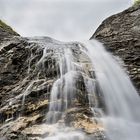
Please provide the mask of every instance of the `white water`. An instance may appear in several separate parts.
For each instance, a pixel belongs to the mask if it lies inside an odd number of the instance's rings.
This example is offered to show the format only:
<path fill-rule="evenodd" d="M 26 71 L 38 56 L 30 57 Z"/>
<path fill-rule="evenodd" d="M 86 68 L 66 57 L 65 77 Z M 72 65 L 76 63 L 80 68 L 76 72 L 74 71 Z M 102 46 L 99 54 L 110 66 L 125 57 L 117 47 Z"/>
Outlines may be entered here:
<path fill-rule="evenodd" d="M 52 134 L 44 139 L 45 140 L 92 140 L 86 136 L 85 137 L 84 133 L 81 132 L 71 128 L 67 127 L 58 126 L 57 128 L 53 128 L 53 134 Z M 94 140 L 96 139 L 91 139 L 93 140 Z"/>
<path fill-rule="evenodd" d="M 50 96 L 50 101 L 49 112 L 47 114 L 47 122 L 50 123 L 55 123 L 61 118 L 63 114 L 68 108 L 69 103 L 71 103 L 72 99 L 74 96 L 74 87 L 75 89 L 74 76 L 75 76 L 74 67 L 72 59 L 73 58 L 71 50 L 68 48 L 66 48 L 65 47 L 63 56 L 59 56 L 59 63 L 60 75 L 59 79 L 56 80 L 53 85 Z"/>
<path fill-rule="evenodd" d="M 75 90 L 74 92 L 75 86 L 75 82 L 74 78 L 76 75 L 76 73 L 74 63 L 72 52 L 69 48 L 65 48 L 63 54 L 64 55 L 60 54 L 59 59 L 59 61 L 60 77 L 54 82 L 51 93 L 49 111 L 47 114 L 47 124 L 48 122 L 51 126 L 52 125 L 62 119 L 62 117 L 67 109 L 72 106 L 72 101 L 75 96 Z M 85 135 L 81 132 L 79 132 L 71 128 L 66 127 L 66 126 L 58 123 L 58 128 L 55 128 L 54 133 L 50 136 L 46 137 L 45 140 L 83 140 L 87 139 Z"/>
<path fill-rule="evenodd" d="M 66 127 L 64 122 L 64 118 L 65 113 L 69 108 L 74 107 L 73 101 L 76 95 L 76 79 L 80 73 L 82 75 L 87 93 L 88 94 L 89 106 L 92 109 L 94 117 L 99 118 L 98 113 L 102 116 L 102 121 L 106 129 L 106 134 L 109 140 L 140 140 L 140 110 L 139 112 L 140 100 L 139 95 L 133 86 L 128 76 L 123 69 L 115 59 L 112 55 L 107 52 L 102 44 L 95 40 L 92 40 L 85 43 L 79 45 L 79 50 L 82 54 L 82 56 L 86 57 L 90 63 L 88 62 L 91 67 L 95 72 L 96 80 L 85 71 L 90 71 L 88 66 L 85 68 L 82 58 L 78 58 L 78 62 L 72 50 L 73 45 L 68 46 L 62 43 L 62 48 L 57 48 L 48 48 L 44 42 L 40 41 L 44 46 L 43 49 L 43 55 L 38 61 L 35 69 L 36 73 L 36 77 L 29 83 L 23 94 L 22 106 L 24 107 L 26 97 L 31 91 L 34 85 L 34 83 L 39 82 L 38 76 L 40 72 L 43 72 L 47 70 L 44 65 L 47 58 L 49 56 L 56 59 L 59 67 L 59 69 L 57 73 L 57 77 L 53 77 L 54 82 L 51 90 L 49 110 L 46 116 L 47 122 L 45 123 L 53 128 L 53 133 L 45 138 L 43 140 L 96 140 L 95 137 L 90 138 L 86 136 L 83 132 L 77 130 L 72 127 Z M 100 94 L 102 95 L 105 102 L 105 115 L 103 115 L 101 110 L 98 105 L 99 99 L 97 98 L 96 87 L 97 81 Z M 33 69 L 29 66 L 28 74 Z M 50 49 L 54 50 L 52 53 L 48 53 Z M 40 80 L 46 81 L 46 78 Z M 41 71 L 43 68 L 44 71 Z"/>
<path fill-rule="evenodd" d="M 97 41 L 93 40 L 90 41 L 83 44 L 85 46 L 87 50 L 87 54 L 90 58 L 94 67 L 97 81 L 99 85 L 100 90 L 103 95 L 107 112 L 106 116 L 103 117 L 103 123 L 105 124 L 107 132 L 107 136 L 112 140 L 139 140 L 140 138 L 140 113 L 139 109 L 140 105 L 140 99 L 138 94 L 131 82 L 128 76 L 124 71 L 122 67 L 117 63 L 111 54 L 110 54 L 105 50 L 103 45 Z"/>
<path fill-rule="evenodd" d="M 102 44 L 95 40 L 93 40 L 82 44 L 79 51 L 80 51 L 88 57 L 92 63 L 92 66 L 95 71 L 95 75 L 99 86 L 98 88 L 104 99 L 105 105 L 105 115 L 102 114 L 102 121 L 106 129 L 106 135 L 109 140 L 139 140 L 140 136 L 140 111 L 139 113 L 140 100 L 139 96 L 128 76 L 123 69 L 115 59 L 112 55 L 107 52 Z M 80 64 L 74 61 L 74 57 L 70 48 L 67 49 L 64 49 L 63 55 L 61 54 L 59 58 L 60 77 L 54 82 L 51 93 L 50 102 L 49 112 L 47 114 L 47 120 L 51 125 L 60 121 L 62 118 L 69 106 L 72 106 L 72 99 L 76 96 L 74 91 L 75 87 L 75 77 L 78 71 L 75 67 L 83 64 Z M 58 128 L 55 130 L 54 135 L 47 137 L 45 140 L 76 140 L 87 140 L 88 138 L 81 132 L 74 130 L 65 126 L 60 127 L 58 123 Z M 93 114 L 96 118 L 96 110 L 101 111 L 98 107 L 98 101 L 95 88 L 96 87 L 96 83 L 94 79 L 85 74 L 84 76 L 83 74 L 85 86 L 88 93 L 89 104 L 89 108 L 92 108 Z M 81 69 L 85 69 L 83 66 Z"/>

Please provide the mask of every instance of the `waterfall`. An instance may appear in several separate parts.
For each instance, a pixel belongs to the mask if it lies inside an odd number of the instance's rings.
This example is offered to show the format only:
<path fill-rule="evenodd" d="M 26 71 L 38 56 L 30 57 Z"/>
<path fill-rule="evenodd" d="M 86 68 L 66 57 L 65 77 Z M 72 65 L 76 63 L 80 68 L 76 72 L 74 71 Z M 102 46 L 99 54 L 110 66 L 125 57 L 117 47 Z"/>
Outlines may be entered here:
<path fill-rule="evenodd" d="M 127 74 L 110 53 L 107 52 L 102 44 L 95 40 L 92 40 L 83 44 L 86 48 L 88 50 L 84 52 L 90 57 L 90 59 L 95 70 L 96 79 L 98 83 L 100 90 L 100 91 L 103 95 L 105 104 L 106 112 L 105 116 L 101 116 L 104 118 L 102 120 L 106 127 L 106 133 L 110 140 L 139 140 L 140 138 L 140 113 L 139 109 L 140 105 L 140 99 L 138 94 L 130 80 Z"/>
<path fill-rule="evenodd" d="M 50 136 L 45 138 L 45 140 L 55 139 L 56 140 L 63 140 L 61 139 L 70 140 L 90 140 L 96 139 L 95 137 L 89 138 L 83 133 L 65 125 L 66 124 L 62 121 L 65 115 L 65 112 L 70 108 L 74 106 L 74 102 L 73 101 L 76 97 L 76 83 L 77 85 L 76 77 L 79 77 L 79 72 L 83 79 L 86 91 L 88 96 L 89 108 L 91 108 L 94 118 L 101 120 L 105 128 L 106 135 L 108 139 L 113 140 L 139 140 L 140 134 L 139 132 L 140 128 L 140 114 L 139 110 L 140 102 L 139 96 L 137 92 L 126 73 L 117 61 L 114 56 L 107 52 L 102 44 L 95 40 L 90 40 L 92 41 L 85 42 L 78 45 L 78 50 L 84 57 L 88 58 L 90 68 L 84 65 L 82 61 L 82 57 L 77 61 L 74 55 L 72 48 L 65 48 L 68 46 L 65 46 L 57 58 L 58 63 L 59 67 L 59 75 L 57 79 L 54 83 L 51 91 L 50 100 L 49 110 L 46 116 L 48 124 L 56 127 L 54 134 Z M 95 72 L 95 77 L 89 74 L 90 69 Z M 98 104 L 101 102 L 103 102 L 102 106 Z M 98 98 L 102 96 L 102 101 Z M 98 115 L 100 114 L 101 118 Z"/>
<path fill-rule="evenodd" d="M 19 116 L 24 118 L 28 104 L 32 100 L 32 104 L 36 100 L 40 101 L 40 99 L 46 103 L 40 113 L 42 113 L 43 123 L 38 126 L 44 128 L 39 129 L 43 134 L 42 139 L 47 140 L 139 140 L 140 136 L 140 113 L 139 109 L 140 103 L 140 98 L 129 77 L 124 70 L 115 57 L 105 50 L 105 47 L 99 42 L 95 40 L 91 40 L 83 43 L 75 42 L 64 43 L 48 38 L 31 38 L 27 41 L 33 45 L 26 46 L 29 51 L 29 57 L 27 60 L 27 65 L 28 63 L 25 79 L 22 80 L 22 85 L 19 85 L 12 90 L 15 91 L 19 88 L 24 88 L 16 96 L 9 99 L 10 106 L 14 105 L 17 101 L 21 102 L 21 112 Z M 9 115 L 5 121 L 5 122 L 13 119 L 13 115 Z"/>
<path fill-rule="evenodd" d="M 68 105 L 71 104 L 72 101 L 74 96 L 75 96 L 74 90 L 75 86 L 74 78 L 76 73 L 74 71 L 73 56 L 71 50 L 69 48 L 65 48 L 63 54 L 64 55 L 59 56 L 59 67 L 60 75 L 59 79 L 56 80 L 53 85 L 51 92 L 49 111 L 47 114 L 47 121 L 50 123 L 55 123 L 59 120 L 63 113 L 64 112 L 68 109 Z"/>
<path fill-rule="evenodd" d="M 54 130 L 52 135 L 46 137 L 45 140 L 84 140 L 89 138 L 85 135 L 85 134 L 80 131 L 73 129 L 75 128 L 67 127 L 63 121 L 62 121 L 66 111 L 70 108 L 74 106 L 74 101 L 76 94 L 75 90 L 76 88 L 76 77 L 78 77 L 78 71 L 76 71 L 77 64 L 74 59 L 75 59 L 72 50 L 72 48 L 64 48 L 57 54 L 59 54 L 57 59 L 59 67 L 58 78 L 54 83 L 52 87 L 50 98 L 49 110 L 46 116 L 47 122 L 47 124 L 54 128 L 55 126 L 55 130 Z"/>

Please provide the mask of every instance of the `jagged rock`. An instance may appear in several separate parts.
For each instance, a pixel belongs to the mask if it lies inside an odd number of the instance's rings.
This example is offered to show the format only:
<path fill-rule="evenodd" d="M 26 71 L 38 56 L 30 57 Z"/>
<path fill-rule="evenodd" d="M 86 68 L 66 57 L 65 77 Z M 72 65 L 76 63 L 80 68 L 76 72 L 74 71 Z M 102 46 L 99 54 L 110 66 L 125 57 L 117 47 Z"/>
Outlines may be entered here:
<path fill-rule="evenodd" d="M 68 127 L 73 127 L 71 129 L 81 130 L 86 134 L 93 136 L 102 137 L 102 134 L 99 133 L 99 130 L 104 131 L 102 124 L 98 123 L 91 119 L 92 115 L 91 111 L 89 107 L 88 97 L 84 82 L 84 77 L 85 79 L 87 74 L 90 77 L 95 78 L 94 73 L 91 67 L 91 63 L 88 57 L 83 55 L 79 50 L 78 46 L 79 42 L 63 43 L 55 40 L 48 37 L 32 38 L 24 38 L 19 36 L 8 27 L 8 31 L 10 30 L 10 33 L 3 29 L 4 30 L 0 36 L 0 89 L 0 138 L 7 140 L 13 139 L 20 140 L 28 140 L 35 139 L 37 140 L 50 135 L 55 131 L 51 131 L 54 127 L 45 123 L 48 119 L 46 115 L 48 111 L 49 107 L 51 103 L 50 99 L 50 95 L 52 88 L 53 84 L 56 80 L 60 74 L 59 66 L 58 61 L 59 55 L 63 54 L 63 48 L 67 47 L 71 49 L 74 57 L 74 61 L 78 64 L 78 63 L 82 64 L 85 70 L 81 69 L 80 65 L 74 67 L 77 71 L 77 75 L 74 80 L 76 85 L 73 92 L 76 93 L 72 100 L 68 100 L 68 105 L 70 110 L 67 110 L 62 118 L 59 122 L 62 126 L 66 123 Z"/>
<path fill-rule="evenodd" d="M 123 65 L 126 67 L 127 71 L 131 78 L 134 84 L 137 88 L 140 94 L 140 4 L 137 4 L 132 7 L 118 14 L 112 16 L 103 21 L 102 23 L 96 31 L 91 38 L 91 39 L 95 38 L 97 39 L 106 45 L 107 50 L 108 50 L 117 56 L 118 56 L 123 60 L 125 64 Z"/>
<path fill-rule="evenodd" d="M 21 37 L 10 29 L 9 33 L 9 26 L 7 31 L 4 27 L 0 28 L 0 92 L 0 135 L 1 139 L 10 140 L 10 139 L 23 140 L 40 140 L 47 136 L 52 136 L 58 124 L 67 125 L 68 129 L 67 131 L 79 130 L 92 139 L 105 140 L 105 129 L 103 125 L 100 121 L 100 113 L 98 109 L 93 112 L 89 107 L 89 102 L 87 89 L 85 87 L 84 79 L 89 78 L 94 79 L 96 84 L 95 74 L 88 57 L 81 52 L 80 51 L 78 42 L 65 43 L 57 41 L 49 37 L 31 38 L 25 38 Z M 92 38 L 96 38 L 103 42 L 107 46 L 107 49 L 113 52 L 116 56 L 120 56 L 124 61 L 131 77 L 134 81 L 136 86 L 140 87 L 139 79 L 140 71 L 139 57 L 140 51 L 139 31 L 140 19 L 140 6 L 135 6 L 117 15 L 111 17 L 105 21 L 103 23 L 96 31 Z M 77 74 L 74 79 L 75 85 L 72 92 L 76 93 L 72 100 L 68 100 L 68 109 L 64 113 L 58 123 L 51 125 L 46 123 L 47 119 L 48 119 L 46 115 L 49 109 L 50 104 L 52 103 L 50 99 L 51 90 L 54 83 L 60 75 L 59 64 L 58 59 L 61 54 L 63 55 L 65 47 L 70 48 L 73 54 L 74 60 L 72 61 L 76 62 L 75 69 L 77 70 Z M 99 103 L 97 104 L 104 110 L 104 103 L 102 97 L 99 97 L 97 92 L 96 99 Z M 82 68 L 77 64 L 82 64 Z M 61 82 L 65 82 L 65 78 L 64 80 Z M 95 106 L 93 102 L 93 106 Z"/>
<path fill-rule="evenodd" d="M 7 38 L 14 36 L 19 36 L 19 34 L 14 31 L 11 27 L 7 25 L 2 21 L 0 19 L 0 43 L 4 40 L 5 36 Z"/>

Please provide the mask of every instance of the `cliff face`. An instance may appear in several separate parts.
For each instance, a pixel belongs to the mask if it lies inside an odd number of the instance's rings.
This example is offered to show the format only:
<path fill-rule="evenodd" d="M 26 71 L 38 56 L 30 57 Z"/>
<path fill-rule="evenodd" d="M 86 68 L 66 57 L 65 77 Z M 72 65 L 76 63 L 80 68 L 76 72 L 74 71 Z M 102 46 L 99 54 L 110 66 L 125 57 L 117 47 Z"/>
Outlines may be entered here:
<path fill-rule="evenodd" d="M 15 32 L 11 27 L 6 24 L 3 21 L 0 20 L 0 41 L 2 41 L 6 37 L 7 38 L 12 36 L 19 36 L 19 34 Z M 1 42 L 0 43 L 1 43 Z"/>
<path fill-rule="evenodd" d="M 104 21 L 102 23 L 96 31 L 91 38 L 91 39 L 95 38 L 102 42 L 102 43 L 106 45 L 107 50 L 108 50 L 114 54 L 114 55 L 118 56 L 124 61 L 125 65 L 126 68 L 134 84 L 140 92 L 140 4 L 137 5 L 137 4 L 132 7 L 118 14 L 112 16 L 108 18 Z"/>
<path fill-rule="evenodd" d="M 90 64 L 89 59 L 84 55 L 82 53 L 79 48 L 79 43 L 75 42 L 67 43 L 60 42 L 55 40 L 48 37 L 30 38 L 25 38 L 21 37 L 10 29 L 10 34 L 8 26 L 8 31 L 3 28 L 1 30 L 0 38 L 1 36 L 0 45 L 0 139 L 9 140 L 15 139 L 16 140 L 39 140 L 52 135 L 56 129 L 57 125 L 50 125 L 46 122 L 48 119 L 47 113 L 51 104 L 57 108 L 59 108 L 59 101 L 63 100 L 63 99 L 51 101 L 51 97 L 52 87 L 54 83 L 58 78 L 60 76 L 59 65 L 60 62 L 58 60 L 62 57 L 64 68 L 61 73 L 65 73 L 69 67 L 66 66 L 72 64 L 68 62 L 71 58 L 67 59 L 69 53 L 65 55 L 65 49 L 69 48 L 71 53 L 74 58 L 74 62 L 77 71 L 80 71 L 72 82 L 72 83 L 76 82 L 75 87 L 70 85 L 68 80 L 70 79 L 72 75 L 68 76 L 65 80 L 65 76 L 57 81 L 61 81 L 58 85 L 58 92 L 60 89 L 60 93 L 56 93 L 54 95 L 57 99 L 62 93 L 61 88 L 61 83 L 67 83 L 66 90 L 70 90 L 74 89 L 71 94 L 75 91 L 76 97 L 71 97 L 67 100 L 67 104 L 70 104 L 70 107 L 64 112 L 63 117 L 59 122 L 61 126 L 66 125 L 70 129 L 68 132 L 74 129 L 83 132 L 87 137 L 92 139 L 95 138 L 102 139 L 104 136 L 102 123 L 98 123 L 97 119 L 93 119 L 94 115 L 89 107 L 89 103 L 86 88 L 83 80 L 84 76 L 90 76 L 91 69 L 87 69 Z M 63 106 L 65 106 L 65 99 L 62 103 L 63 107 L 58 110 L 58 116 L 53 115 L 57 118 L 61 115 L 61 111 L 65 109 Z M 87 68 L 86 72 L 82 71 L 79 67 L 81 64 Z M 100 116 L 100 114 L 96 110 L 96 115 Z M 78 137 L 79 140 L 79 136 L 74 136 Z"/>
<path fill-rule="evenodd" d="M 54 117 L 59 118 L 59 123 L 61 126 L 65 125 L 70 129 L 67 131 L 77 130 L 85 134 L 87 139 L 106 140 L 104 130 L 105 130 L 103 124 L 98 120 L 101 116 L 101 112 L 99 110 L 105 111 L 103 99 L 98 90 L 94 70 L 91 66 L 91 63 L 89 59 L 79 48 L 82 43 L 74 42 L 66 43 L 60 42 L 48 37 L 32 38 L 27 38 L 21 37 L 8 26 L 0 21 L 0 139 L 13 140 L 11 139 L 20 140 L 40 140 L 52 135 L 56 129 L 56 124 L 52 128 L 46 121 L 50 117 L 46 115 L 50 109 L 49 106 L 54 105 L 55 107 L 55 102 L 59 102 L 55 100 L 51 102 L 52 87 L 62 73 L 66 74 L 64 77 L 58 80 L 57 90 L 61 92 L 56 95 L 61 96 L 62 88 L 65 89 L 63 83 L 67 84 L 67 89 L 74 89 L 75 97 L 70 97 L 66 104 L 71 105 L 66 109 L 60 108 L 65 111 L 62 118 L 60 119 L 58 115 Z M 136 6 L 130 8 L 119 14 L 112 16 L 103 22 L 91 38 L 96 38 L 106 45 L 107 49 L 123 60 L 130 76 L 134 82 L 135 86 L 140 90 L 140 16 L 140 6 Z M 95 104 L 91 105 L 97 109 L 94 111 L 89 108 L 89 100 L 92 100 L 92 95 L 88 95 L 88 91 L 83 80 L 87 78 L 95 82 L 95 102 L 98 102 L 98 110 Z M 75 69 L 71 71 L 76 70 L 78 74 L 72 82 L 75 82 L 75 88 L 69 81 L 72 75 L 65 78 L 67 76 L 66 71 L 72 67 L 70 63 L 74 64 Z M 62 59 L 61 65 L 65 69 L 58 70 L 60 66 L 60 62 L 59 59 Z M 66 101 L 62 99 L 63 102 L 60 101 L 65 107 Z M 76 136 L 76 140 L 82 140 L 83 138 Z M 68 54 L 65 54 L 65 49 L 69 49 Z M 73 58 L 72 62 L 67 62 Z M 72 52 L 72 56 L 68 57 Z M 55 96 L 52 98 L 60 98 Z M 58 113 L 62 113 L 60 109 Z M 59 103 L 56 105 L 59 106 Z"/>

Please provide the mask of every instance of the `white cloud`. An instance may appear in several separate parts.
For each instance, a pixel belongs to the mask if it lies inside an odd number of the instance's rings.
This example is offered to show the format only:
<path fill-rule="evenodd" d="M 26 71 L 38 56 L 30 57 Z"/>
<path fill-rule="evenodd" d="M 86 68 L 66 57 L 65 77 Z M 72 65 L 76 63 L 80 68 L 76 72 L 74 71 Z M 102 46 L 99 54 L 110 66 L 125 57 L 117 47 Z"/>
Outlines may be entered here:
<path fill-rule="evenodd" d="M 50 36 L 60 40 L 76 40 L 87 39 L 91 36 L 102 20 L 109 16 L 122 10 L 129 6 L 131 2 L 131 0 L 11 0 L 0 0 L 0 17 L 6 21 L 15 28 L 17 32 L 24 36 L 37 36 L 41 35 L 46 36 Z"/>

